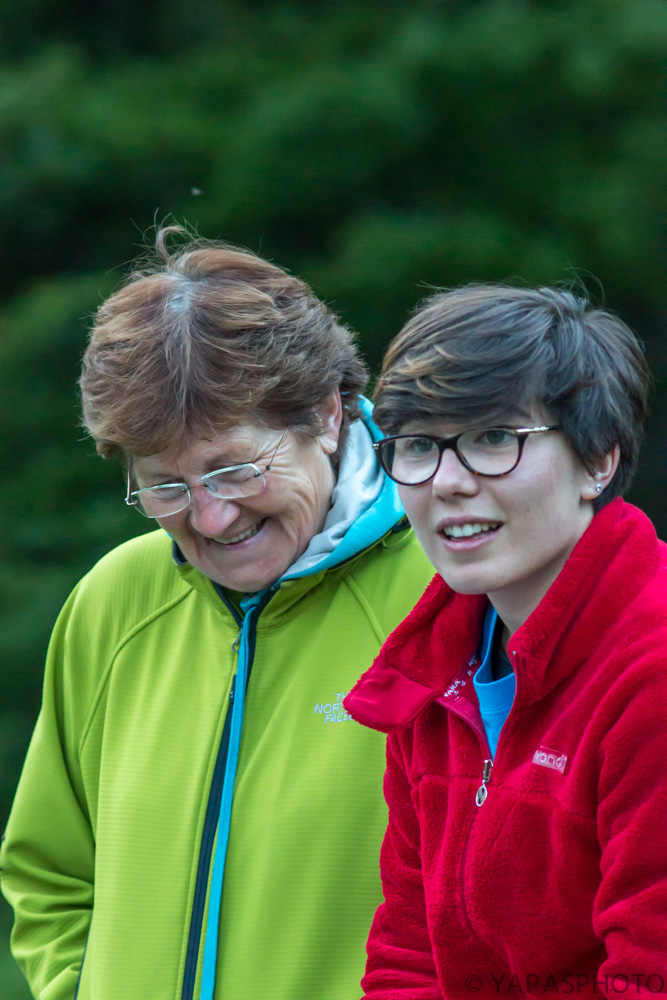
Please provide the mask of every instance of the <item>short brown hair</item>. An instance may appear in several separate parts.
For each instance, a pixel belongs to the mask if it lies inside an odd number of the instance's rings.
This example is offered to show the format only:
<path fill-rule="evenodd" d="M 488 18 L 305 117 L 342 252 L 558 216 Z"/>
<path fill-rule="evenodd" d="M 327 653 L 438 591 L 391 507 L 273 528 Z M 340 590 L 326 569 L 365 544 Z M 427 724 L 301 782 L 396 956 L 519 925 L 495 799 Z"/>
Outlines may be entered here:
<path fill-rule="evenodd" d="M 345 424 L 359 415 L 358 397 L 368 381 L 365 367 L 357 352 L 352 332 L 314 294 L 304 282 L 250 252 L 223 243 L 191 238 L 182 227 L 170 226 L 158 231 L 154 259 L 132 272 L 122 286 L 99 307 L 85 355 L 80 382 L 84 424 L 96 442 L 98 452 L 105 457 L 120 451 L 136 454 L 152 454 L 190 435 L 223 430 L 253 419 L 272 427 L 290 427 L 315 437 L 320 425 L 315 411 L 337 387 L 341 390 Z M 173 236 L 188 241 L 171 252 L 166 241 Z"/>
<path fill-rule="evenodd" d="M 620 462 L 614 477 L 594 506 L 598 508 L 626 490 L 636 469 L 647 406 L 649 376 L 641 344 L 625 323 L 607 309 L 594 307 L 586 298 L 567 290 L 474 284 L 430 296 L 420 307 L 389 346 L 376 389 L 374 419 L 387 435 L 398 433 L 408 421 L 443 419 L 456 425 L 485 424 L 541 408 L 550 422 L 557 423 L 582 464 L 592 473 L 598 460 L 620 445 Z"/>

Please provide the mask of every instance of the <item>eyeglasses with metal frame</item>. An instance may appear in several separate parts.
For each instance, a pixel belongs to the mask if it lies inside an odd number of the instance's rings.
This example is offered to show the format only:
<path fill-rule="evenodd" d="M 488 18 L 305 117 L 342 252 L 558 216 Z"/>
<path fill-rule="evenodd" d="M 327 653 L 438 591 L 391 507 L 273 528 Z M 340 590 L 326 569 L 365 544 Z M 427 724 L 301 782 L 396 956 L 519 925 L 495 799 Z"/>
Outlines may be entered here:
<path fill-rule="evenodd" d="M 526 440 L 529 435 L 559 430 L 558 425 L 542 425 L 533 427 L 517 427 L 498 426 L 466 430 L 458 434 L 445 438 L 427 434 L 405 434 L 388 437 L 373 444 L 381 466 L 390 478 L 398 484 L 407 486 L 424 484 L 436 475 L 445 450 L 452 449 L 461 463 L 470 472 L 481 477 L 496 478 L 506 476 L 516 468 L 522 456 Z"/>
<path fill-rule="evenodd" d="M 191 504 L 192 490 L 203 486 L 217 500 L 238 500 L 261 493 L 265 486 L 265 474 L 270 470 L 289 427 L 283 431 L 268 463 L 262 470 L 255 463 L 243 463 L 214 470 L 202 476 L 199 482 L 190 487 L 186 482 L 167 483 L 131 491 L 131 474 L 128 469 L 126 505 L 133 507 L 145 517 L 154 519 L 171 516 L 184 510 Z"/>

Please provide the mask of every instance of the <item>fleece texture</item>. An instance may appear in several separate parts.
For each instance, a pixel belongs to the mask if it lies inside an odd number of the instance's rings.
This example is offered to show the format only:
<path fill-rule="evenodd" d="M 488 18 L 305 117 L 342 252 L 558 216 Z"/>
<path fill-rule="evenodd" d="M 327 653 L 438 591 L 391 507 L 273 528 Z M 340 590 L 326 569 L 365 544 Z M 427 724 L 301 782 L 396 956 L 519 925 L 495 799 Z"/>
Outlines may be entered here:
<path fill-rule="evenodd" d="M 472 681 L 487 598 L 456 594 L 437 576 L 413 611 L 389 638 L 375 662 L 344 702 L 350 714 L 365 725 L 389 733 L 385 784 L 390 820 L 380 857 L 385 901 L 378 909 L 370 933 L 364 989 L 366 1000 L 468 1000 L 514 990 L 510 995 L 535 997 L 561 993 L 610 996 L 667 996 L 667 546 L 658 540 L 649 519 L 619 498 L 598 512 L 538 608 L 509 640 L 508 651 L 518 682 L 514 704 L 502 731 L 488 781 L 483 778 L 484 762 L 490 755 Z"/>

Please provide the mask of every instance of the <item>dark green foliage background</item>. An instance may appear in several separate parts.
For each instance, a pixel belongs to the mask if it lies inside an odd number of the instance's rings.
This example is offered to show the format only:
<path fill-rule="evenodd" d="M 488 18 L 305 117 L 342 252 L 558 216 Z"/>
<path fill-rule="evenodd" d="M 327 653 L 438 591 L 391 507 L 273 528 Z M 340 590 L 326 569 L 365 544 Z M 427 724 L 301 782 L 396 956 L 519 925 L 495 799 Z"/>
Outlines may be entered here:
<path fill-rule="evenodd" d="M 107 549 L 146 526 L 122 506 L 119 469 L 98 459 L 79 427 L 75 381 L 91 313 L 119 280 L 149 227 L 168 217 L 187 221 L 202 233 L 246 245 L 303 276 L 355 327 L 374 371 L 387 342 L 429 287 L 489 279 L 558 282 L 580 275 L 594 296 L 622 314 L 644 338 L 657 382 L 648 444 L 632 499 L 644 507 L 667 537 L 665 452 L 667 344 L 663 329 L 660 183 L 664 146 L 659 100 L 667 24 L 660 0 L 417 0 L 397 2 L 170 0 L 0 1 L 0 416 L 2 427 L 0 606 L 0 814 L 5 818 L 38 706 L 43 657 L 50 628 L 70 587 Z M 0 995 L 7 1000 L 28 996 L 6 952 L 0 959 Z"/>

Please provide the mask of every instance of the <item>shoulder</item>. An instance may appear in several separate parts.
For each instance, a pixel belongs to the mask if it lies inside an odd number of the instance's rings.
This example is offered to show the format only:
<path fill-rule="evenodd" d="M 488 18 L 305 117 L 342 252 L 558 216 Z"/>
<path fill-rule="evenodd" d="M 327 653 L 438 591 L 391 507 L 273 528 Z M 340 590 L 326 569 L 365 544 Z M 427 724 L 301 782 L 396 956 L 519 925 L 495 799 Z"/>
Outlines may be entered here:
<path fill-rule="evenodd" d="M 667 746 L 667 603 L 667 567 L 662 559 L 646 575 L 642 585 L 633 592 L 624 593 L 623 578 L 618 581 L 618 593 L 610 593 L 607 598 L 614 612 L 613 619 L 588 638 L 594 640 L 587 673 L 590 680 L 591 712 L 587 725 L 590 733 L 596 734 L 602 758 L 615 761 L 621 769 L 631 767 L 641 744 L 643 754 L 651 744 L 664 756 Z M 658 542 L 662 555 L 663 544 Z"/>
<path fill-rule="evenodd" d="M 646 599 L 641 604 L 638 597 L 605 636 L 601 636 L 596 664 L 596 673 L 605 687 L 600 706 L 612 707 L 612 713 L 616 718 L 631 713 L 640 719 L 642 714 L 660 715 L 667 725 L 667 578 L 660 592 L 650 586 L 642 596 Z"/>
<path fill-rule="evenodd" d="M 171 609 L 181 606 L 192 589 L 180 578 L 171 558 L 171 541 L 162 531 L 147 534 L 123 544 L 104 556 L 74 588 L 58 617 L 49 646 L 44 685 L 44 706 L 52 706 L 74 747 L 78 741 L 101 702 L 117 657 L 128 641 Z"/>
<path fill-rule="evenodd" d="M 172 560 L 172 543 L 170 537 L 162 530 L 158 529 L 132 539 L 118 546 L 103 557 L 82 580 L 81 585 L 86 591 L 101 587 L 107 590 L 112 583 L 124 590 L 129 587 L 134 591 L 147 588 L 156 595 L 160 591 L 171 591 L 184 588 Z"/>
<path fill-rule="evenodd" d="M 626 670 L 651 669 L 653 664 L 665 664 L 667 660 L 667 545 L 655 537 L 652 525 L 645 518 L 643 544 L 628 536 L 636 544 L 624 546 L 617 559 L 617 563 L 609 579 L 603 578 L 600 602 L 607 611 L 606 629 L 600 631 L 598 648 L 602 658 L 618 659 Z"/>
<path fill-rule="evenodd" d="M 378 617 L 385 637 L 409 613 L 421 596 L 434 574 L 434 570 L 420 546 L 411 528 L 402 527 L 389 532 L 376 544 L 351 563 L 347 579 L 349 585 L 358 589 Z"/>
<path fill-rule="evenodd" d="M 191 589 L 181 578 L 171 558 L 171 540 L 162 530 L 140 536 L 120 545 L 102 558 L 76 586 L 61 614 L 57 628 L 73 629 L 88 642 L 103 641 L 107 645 L 148 617 L 158 614 L 184 598 Z"/>

